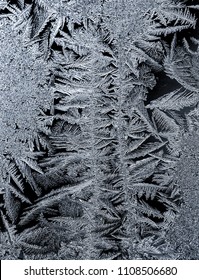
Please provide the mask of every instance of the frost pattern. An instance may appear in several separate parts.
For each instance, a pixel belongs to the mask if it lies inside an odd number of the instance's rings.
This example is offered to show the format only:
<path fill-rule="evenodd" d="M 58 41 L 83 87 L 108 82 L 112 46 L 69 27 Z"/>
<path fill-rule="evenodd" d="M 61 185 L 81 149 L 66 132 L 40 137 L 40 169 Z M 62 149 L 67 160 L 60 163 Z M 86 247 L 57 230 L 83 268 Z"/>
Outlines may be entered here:
<path fill-rule="evenodd" d="M 198 128 L 198 62 L 197 6 L 191 1 L 164 0 L 150 1 L 105 0 L 51 1 L 38 0 L 26 1 L 2 1 L 1 10 L 4 40 L 0 43 L 4 46 L 2 68 L 2 80 L 1 87 L 9 87 L 9 91 L 3 91 L 2 96 L 3 109 L 2 130 L 4 135 L 1 140 L 10 139 L 2 151 L 3 167 L 0 189 L 1 201 L 2 249 L 7 248 L 8 255 L 2 252 L 2 258 L 26 259 L 169 259 L 198 258 L 196 232 L 191 230 L 192 224 L 187 220 L 194 210 L 193 222 L 196 226 L 197 207 L 192 211 L 189 202 L 195 189 L 194 183 L 190 183 L 190 195 L 181 179 L 181 172 L 186 168 L 179 162 L 191 152 L 182 149 L 185 145 L 184 134 L 188 137 Z M 11 82 L 7 83 L 9 74 Z M 185 221 L 187 226 L 183 228 Z"/>

